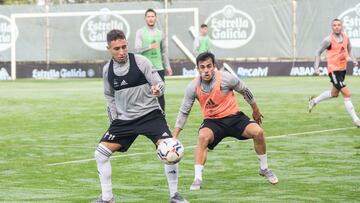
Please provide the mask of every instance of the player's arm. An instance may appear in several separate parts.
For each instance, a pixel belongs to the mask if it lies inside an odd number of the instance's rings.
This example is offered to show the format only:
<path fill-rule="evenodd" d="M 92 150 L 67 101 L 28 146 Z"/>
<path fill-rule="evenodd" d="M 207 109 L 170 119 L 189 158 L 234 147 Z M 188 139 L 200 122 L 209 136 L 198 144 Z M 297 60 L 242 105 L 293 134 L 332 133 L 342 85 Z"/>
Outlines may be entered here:
<path fill-rule="evenodd" d="M 103 69 L 104 88 L 104 95 L 106 99 L 107 103 L 107 108 L 109 121 L 111 122 L 116 119 L 117 119 L 117 113 L 116 106 L 115 102 L 114 91 L 110 84 L 109 83 L 107 75 L 108 75 L 108 69 L 109 63 L 105 65 Z"/>
<path fill-rule="evenodd" d="M 255 121 L 260 125 L 262 122 L 262 118 L 264 118 L 259 109 L 256 103 L 257 102 L 251 104 L 251 106 L 253 111 L 252 116 Z"/>
<path fill-rule="evenodd" d="M 348 41 L 348 47 L 347 47 L 350 58 L 351 57 L 354 67 L 358 66 L 358 62 L 355 56 L 352 52 L 352 48 L 351 43 L 349 38 Z"/>
<path fill-rule="evenodd" d="M 173 75 L 173 73 L 172 69 L 170 65 L 169 59 L 168 48 L 166 42 L 165 36 L 162 32 L 161 35 L 162 36 L 161 41 L 160 48 L 161 52 L 163 65 L 166 71 L 169 76 Z"/>
<path fill-rule="evenodd" d="M 253 113 L 252 111 L 252 116 L 255 121 L 260 125 L 262 122 L 263 115 L 262 115 L 253 95 L 249 88 L 242 82 L 238 79 L 238 83 L 235 90 L 241 94 L 242 94 L 247 103 L 251 106 Z"/>
<path fill-rule="evenodd" d="M 321 55 L 326 49 L 330 48 L 330 44 L 331 45 L 329 37 L 326 37 L 322 42 L 320 48 L 316 50 L 315 55 L 315 60 L 314 65 L 315 73 L 313 74 L 318 75 L 319 75 L 319 66 L 321 59 Z"/>
<path fill-rule="evenodd" d="M 165 85 L 157 71 L 154 69 L 152 63 L 145 57 L 141 55 L 135 55 L 136 59 L 136 62 L 139 68 L 140 69 L 151 86 L 151 92 L 153 95 L 158 97 L 164 94 L 165 89 Z"/>
<path fill-rule="evenodd" d="M 263 115 L 262 115 L 253 95 L 249 88 L 247 87 L 245 83 L 238 79 L 238 78 L 227 72 L 223 72 L 225 73 L 223 75 L 225 83 L 227 80 L 229 84 L 229 89 L 232 89 L 239 93 L 243 96 L 245 100 L 251 107 L 253 111 L 252 116 L 255 121 L 259 124 L 263 123 L 262 122 Z"/>
<path fill-rule="evenodd" d="M 174 138 L 177 138 L 184 127 L 186 123 L 188 116 L 190 113 L 194 102 L 196 97 L 195 84 L 193 80 L 187 87 L 185 91 L 185 94 L 180 108 L 179 111 L 172 134 Z"/>
<path fill-rule="evenodd" d="M 135 51 L 136 53 L 141 54 L 147 51 L 152 49 L 151 46 L 151 45 L 146 47 L 142 47 L 143 39 L 143 29 L 139 29 L 136 33 L 135 42 L 135 47 L 134 45 Z"/>

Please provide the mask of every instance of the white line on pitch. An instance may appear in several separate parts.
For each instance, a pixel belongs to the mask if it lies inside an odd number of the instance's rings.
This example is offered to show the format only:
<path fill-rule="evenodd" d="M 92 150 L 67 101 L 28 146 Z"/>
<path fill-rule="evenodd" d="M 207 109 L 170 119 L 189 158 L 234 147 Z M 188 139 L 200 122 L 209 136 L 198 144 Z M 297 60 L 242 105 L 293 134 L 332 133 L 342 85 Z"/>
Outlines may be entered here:
<path fill-rule="evenodd" d="M 302 155 L 311 154 L 315 154 L 319 155 L 323 154 L 328 155 L 340 155 L 338 154 L 347 155 L 352 155 L 357 154 L 357 152 L 335 151 L 328 152 L 320 151 L 322 152 L 314 151 L 307 151 L 305 152 L 291 152 L 291 154 L 304 154 Z M 272 151 L 270 150 L 271 151 L 266 151 L 272 154 L 276 153 L 280 154 L 285 152 L 276 151 Z"/>
<path fill-rule="evenodd" d="M 89 159 L 77 160 L 72 161 L 62 162 L 50 164 L 46 164 L 49 166 L 61 165 L 75 163 L 80 163 L 85 162 L 92 161 L 95 159 L 93 158 Z M 112 159 L 120 157 L 128 157 L 140 155 L 147 154 L 151 154 L 156 152 L 142 152 L 140 153 L 127 154 L 123 155 L 113 156 L 110 158 Z"/>
<path fill-rule="evenodd" d="M 55 146 L 51 145 L 36 145 L 36 147 L 43 148 L 80 148 L 78 149 L 83 148 L 96 149 L 97 147 L 97 145 L 92 146 L 76 145 L 59 145 Z M 30 146 L 34 147 L 34 145 L 27 145 Z M 22 146 L 24 146 L 23 144 Z M 25 146 L 27 146 L 26 144 Z"/>
<path fill-rule="evenodd" d="M 353 129 L 357 127 L 347 127 L 345 128 L 339 128 L 323 130 L 313 131 L 304 132 L 288 134 L 273 136 L 265 138 L 267 139 L 282 138 L 292 136 L 302 135 L 309 134 L 314 134 L 327 132 L 331 132 L 344 130 Z"/>
<path fill-rule="evenodd" d="M 279 135 L 268 137 L 265 139 L 270 139 L 283 138 L 291 136 L 303 135 L 310 134 L 314 134 L 328 132 L 340 131 L 344 130 L 353 129 L 356 127 L 347 127 L 345 128 L 339 128 L 323 130 L 313 131 L 304 132 L 296 133 L 289 134 Z M 76 163 L 80 163 L 92 161 L 95 159 L 93 158 L 89 159 L 86 159 L 70 161 L 47 164 L 47 166 L 52 166 L 69 164 Z M 153 152 L 145 152 L 129 154 L 114 156 L 111 157 L 111 159 L 114 159 L 120 157 L 129 157 L 134 156 L 148 154 L 152 154 L 156 152 L 151 151 Z M 220 144 L 236 142 L 238 140 L 233 140 L 235 141 L 229 141 L 221 142 Z M 191 148 L 195 148 L 194 144 L 193 146 L 189 146 L 185 147 L 186 149 Z"/>
<path fill-rule="evenodd" d="M 326 132 L 331 132 L 345 130 L 352 129 L 356 127 L 345 127 L 347 128 L 342 128 L 330 129 L 324 130 L 312 131 L 296 133 L 288 134 L 279 135 L 268 137 L 265 138 L 267 139 L 285 138 L 287 137 L 301 135 L 310 134 L 314 134 Z M 232 140 L 228 141 L 221 142 L 218 144 L 223 144 L 235 142 L 237 142 L 240 140 Z M 184 147 L 187 148 L 195 148 L 195 146 L 187 146 L 189 147 Z M 243 140 L 241 141 L 245 141 L 247 140 Z"/>

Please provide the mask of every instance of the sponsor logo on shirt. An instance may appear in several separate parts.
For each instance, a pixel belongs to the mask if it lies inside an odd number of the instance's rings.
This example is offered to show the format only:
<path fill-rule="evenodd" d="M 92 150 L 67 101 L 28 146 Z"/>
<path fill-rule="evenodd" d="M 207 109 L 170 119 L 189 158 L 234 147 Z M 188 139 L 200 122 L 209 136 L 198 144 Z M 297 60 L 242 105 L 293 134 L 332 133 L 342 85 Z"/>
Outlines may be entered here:
<path fill-rule="evenodd" d="M 124 80 L 123 79 L 120 85 L 120 86 L 124 86 L 129 84 Z"/>
<path fill-rule="evenodd" d="M 215 102 L 211 99 L 209 99 L 206 104 L 205 107 L 207 109 L 213 108 L 217 106 L 217 104 L 215 104 Z"/>

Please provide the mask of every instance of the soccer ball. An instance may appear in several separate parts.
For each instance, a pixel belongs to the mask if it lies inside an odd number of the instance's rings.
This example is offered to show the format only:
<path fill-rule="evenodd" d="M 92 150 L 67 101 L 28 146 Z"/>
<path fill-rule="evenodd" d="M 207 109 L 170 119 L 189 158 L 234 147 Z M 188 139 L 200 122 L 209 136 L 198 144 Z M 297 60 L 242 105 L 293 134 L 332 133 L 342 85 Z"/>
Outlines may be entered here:
<path fill-rule="evenodd" d="M 181 142 L 178 140 L 174 138 L 169 138 L 162 140 L 158 146 L 157 151 L 157 155 L 161 161 L 162 161 L 166 164 L 175 164 L 179 162 L 183 156 L 184 154 L 184 148 Z"/>

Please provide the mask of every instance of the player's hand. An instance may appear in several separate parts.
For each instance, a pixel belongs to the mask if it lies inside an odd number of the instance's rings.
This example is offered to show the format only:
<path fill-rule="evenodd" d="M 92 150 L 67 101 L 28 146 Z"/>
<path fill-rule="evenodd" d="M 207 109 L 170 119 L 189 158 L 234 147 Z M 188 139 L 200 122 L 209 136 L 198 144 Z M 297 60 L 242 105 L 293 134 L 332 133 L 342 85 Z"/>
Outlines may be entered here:
<path fill-rule="evenodd" d="M 159 44 L 155 43 L 152 43 L 150 47 L 152 48 L 150 49 L 154 49 L 159 48 Z"/>
<path fill-rule="evenodd" d="M 172 132 L 172 137 L 176 139 L 177 139 L 179 132 L 176 132 L 175 128 Z"/>
<path fill-rule="evenodd" d="M 314 74 L 315 76 L 319 76 L 320 75 L 320 71 L 319 68 L 315 68 Z"/>
<path fill-rule="evenodd" d="M 173 75 L 173 72 L 171 68 L 169 67 L 167 68 L 166 69 L 166 75 L 171 76 Z"/>
<path fill-rule="evenodd" d="M 354 62 L 356 63 L 353 63 L 354 67 L 358 67 L 358 62 Z"/>
<path fill-rule="evenodd" d="M 173 138 L 177 139 L 178 135 L 179 137 L 180 131 L 183 129 L 178 128 L 174 128 L 172 132 L 172 134 Z"/>
<path fill-rule="evenodd" d="M 160 92 L 161 94 L 160 89 L 160 88 L 158 84 L 156 85 L 151 86 L 151 94 L 158 97 L 159 95 L 160 97 Z"/>
<path fill-rule="evenodd" d="M 264 118 L 262 114 L 261 114 L 259 110 L 253 111 L 253 115 L 252 113 L 253 118 L 257 124 L 258 123 L 260 126 L 262 123 L 262 118 Z"/>

